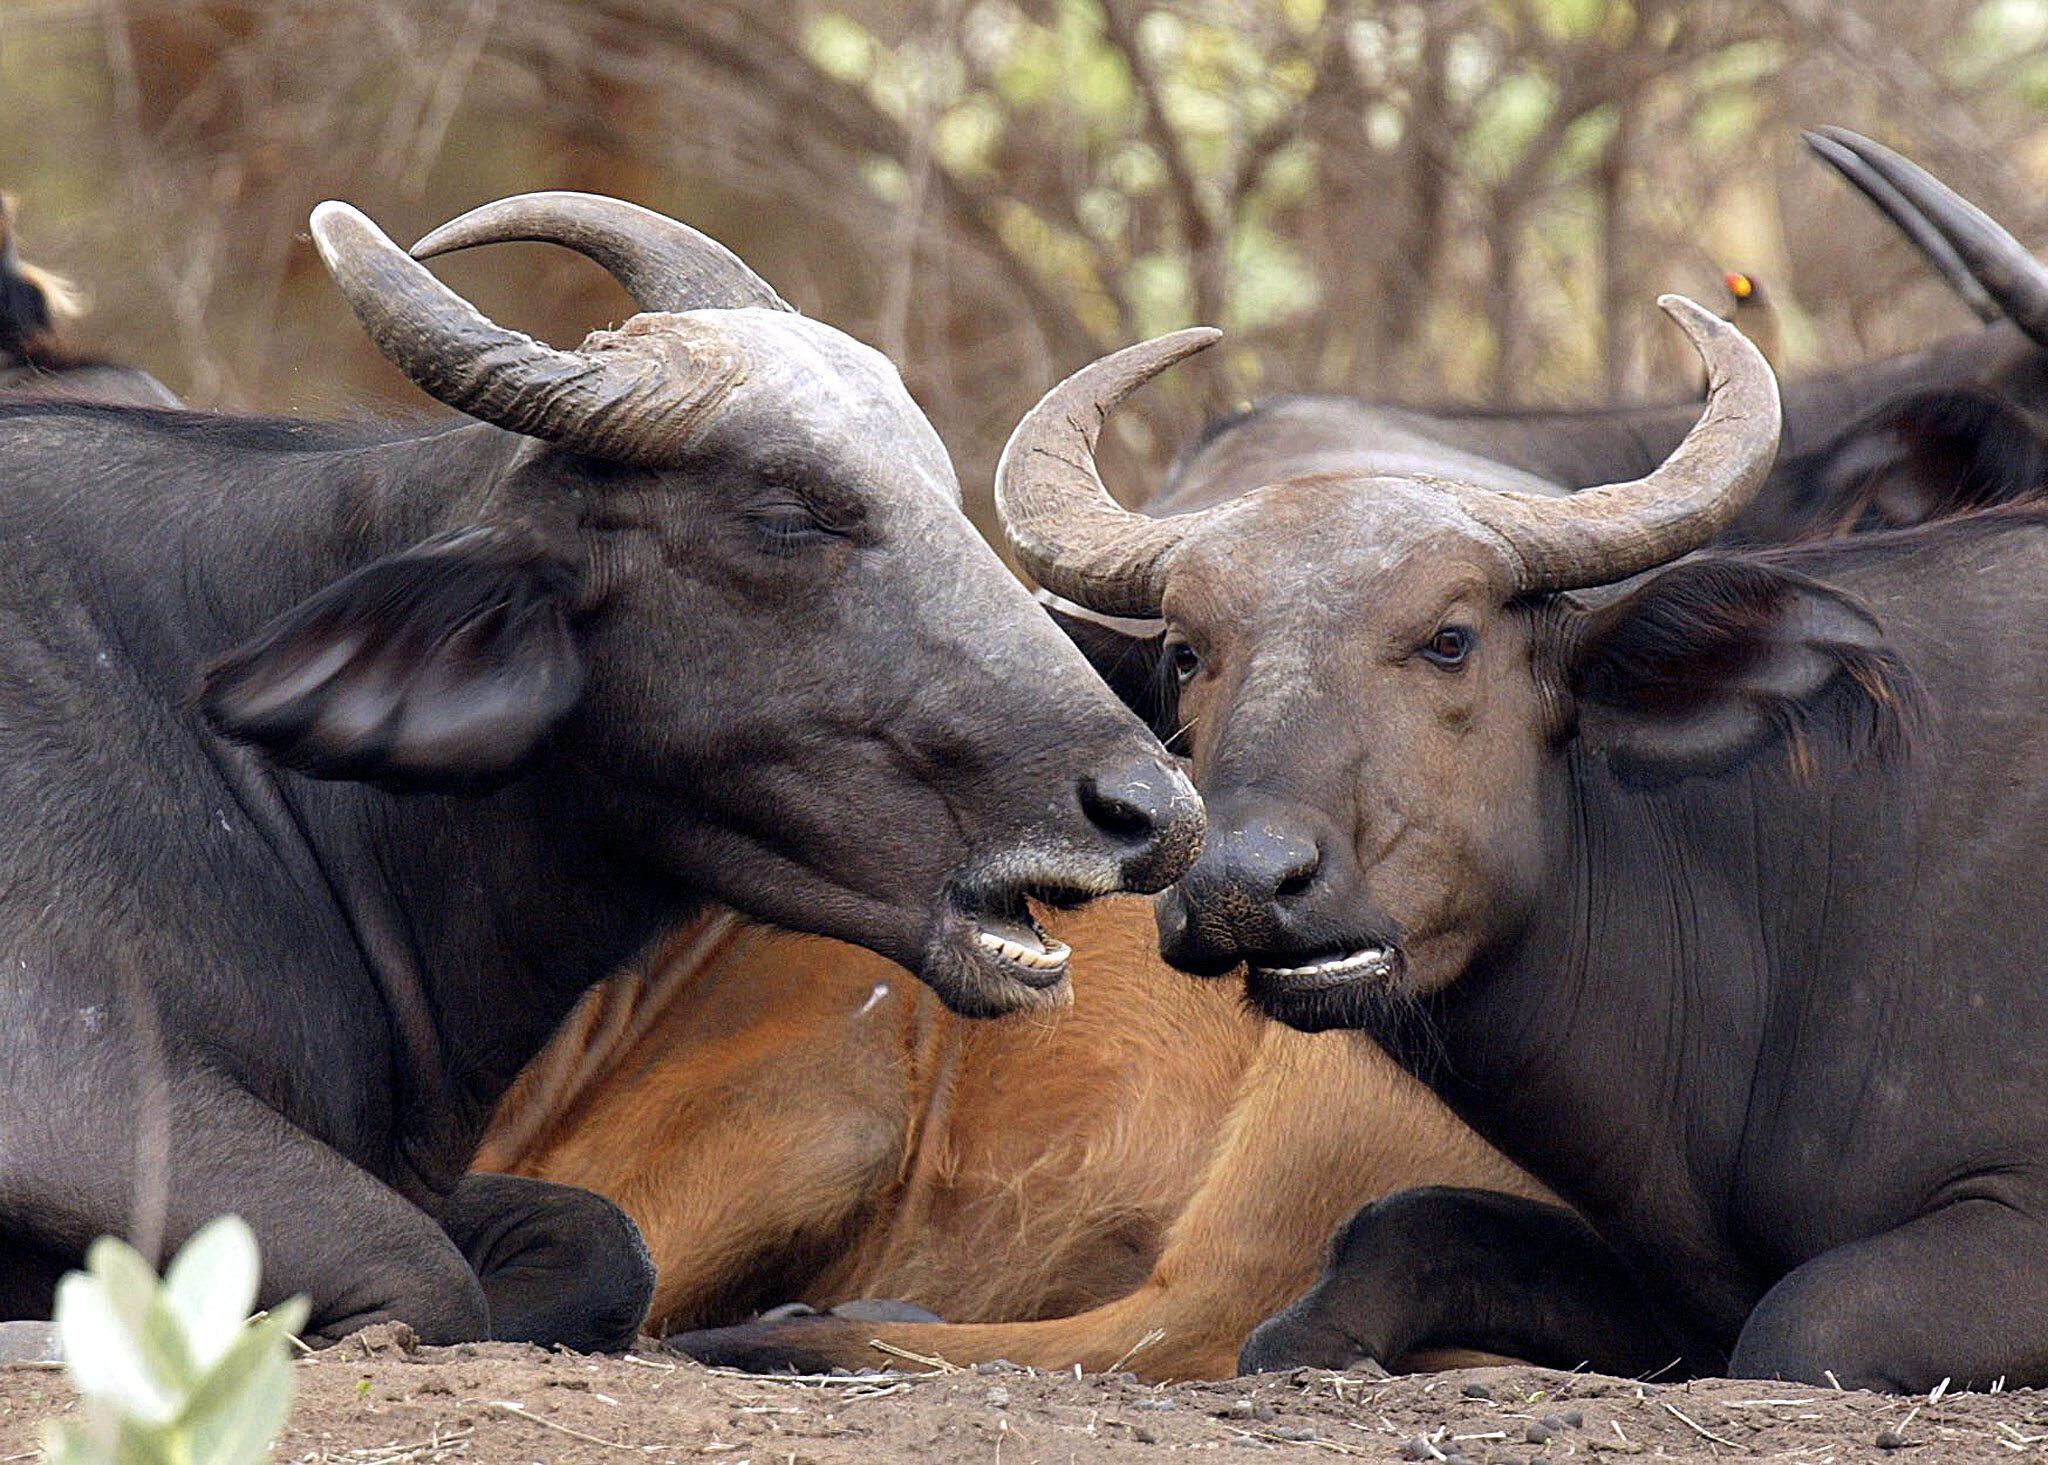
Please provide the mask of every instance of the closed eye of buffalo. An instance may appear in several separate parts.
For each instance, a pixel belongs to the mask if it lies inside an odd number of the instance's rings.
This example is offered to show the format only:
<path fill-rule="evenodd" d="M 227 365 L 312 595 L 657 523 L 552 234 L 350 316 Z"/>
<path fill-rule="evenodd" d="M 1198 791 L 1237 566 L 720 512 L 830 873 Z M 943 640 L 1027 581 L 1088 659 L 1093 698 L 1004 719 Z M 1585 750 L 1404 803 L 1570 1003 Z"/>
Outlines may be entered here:
<path fill-rule="evenodd" d="M 747 520 L 757 533 L 766 552 L 777 557 L 789 557 L 807 548 L 846 537 L 848 530 L 824 520 L 811 505 L 795 498 L 759 503 L 747 511 Z"/>
<path fill-rule="evenodd" d="M 1456 670 L 1465 663 L 1476 643 L 1476 637 L 1470 629 L 1462 626 L 1446 626 L 1439 629 L 1427 644 L 1421 648 L 1421 655 L 1433 664 L 1445 670 Z"/>

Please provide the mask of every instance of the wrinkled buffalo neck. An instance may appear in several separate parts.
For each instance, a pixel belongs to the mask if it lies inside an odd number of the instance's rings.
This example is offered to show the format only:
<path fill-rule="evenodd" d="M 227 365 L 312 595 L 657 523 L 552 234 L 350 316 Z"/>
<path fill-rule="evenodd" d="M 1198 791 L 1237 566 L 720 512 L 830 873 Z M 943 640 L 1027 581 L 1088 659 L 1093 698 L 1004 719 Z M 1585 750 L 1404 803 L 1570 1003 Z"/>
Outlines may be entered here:
<path fill-rule="evenodd" d="M 320 783 L 289 774 L 274 776 L 278 797 L 305 837 L 387 1014 L 396 1087 L 392 1160 L 429 1195 L 439 1195 L 460 1176 L 497 1101 L 563 1020 L 582 992 L 626 963 L 685 911 L 675 891 L 642 884 L 628 876 L 626 860 L 580 817 L 587 800 L 556 772 L 544 769 L 493 795 L 472 798 L 392 795 L 350 784 Z"/>
<path fill-rule="evenodd" d="M 1788 772 L 1783 742 L 1762 749 L 1738 770 L 1649 790 L 1625 786 L 1590 758 L 1553 763 L 1541 816 L 1549 838 L 1530 915 L 1458 979 L 1394 1034 L 1396 1051 L 1496 1145 L 1581 1209 L 1676 1316 L 1724 1350 L 1762 1289 L 1809 1259 L 1965 1199 L 1985 1197 L 2030 1214 L 2048 1207 L 2040 1117 L 2048 1103 L 2048 985 L 2040 981 L 2041 913 L 2048 908 L 2048 739 L 2038 713 L 2048 674 L 2048 639 L 2014 631 L 2048 622 L 2048 519 L 2032 510 L 1776 553 L 1773 561 L 1854 598 L 1877 618 L 1898 672 L 1889 689 L 1909 715 L 1885 755 L 1848 753 L 1815 713 L 1805 778 Z"/>
<path fill-rule="evenodd" d="M 182 562 L 189 598 L 181 608 L 197 625 L 215 617 L 224 636 L 242 638 L 329 583 L 383 556 L 405 550 L 438 533 L 472 524 L 509 468 L 519 440 L 494 429 L 476 427 L 267 461 L 244 482 L 226 474 L 212 489 L 181 497 L 161 530 L 164 558 Z"/>
<path fill-rule="evenodd" d="M 672 894 L 641 886 L 621 874 L 625 864 L 586 821 L 589 802 L 556 770 L 543 770 L 485 798 L 397 795 L 351 783 L 329 783 L 264 768 L 242 782 L 255 801 L 269 794 L 311 854 L 388 1013 L 396 1084 L 395 1165 L 431 1195 L 456 1180 L 497 1098 L 558 1025 L 580 993 L 633 956 L 678 909 Z M 320 455 L 296 478 L 231 508 L 218 500 L 183 521 L 181 543 L 199 563 L 232 563 L 233 544 L 261 545 L 263 569 L 227 584 L 208 582 L 194 617 L 218 616 L 222 650 L 298 600 L 364 564 L 475 520 L 518 449 L 518 440 L 491 428 L 469 428 Z"/>
<path fill-rule="evenodd" d="M 1774 763 L 1723 779 L 1695 779 L 1653 791 L 1621 786 L 1602 767 L 1574 758 L 1552 787 L 1550 876 L 1527 928 L 1428 1006 L 1442 1048 L 1435 1073 L 1426 1056 L 1412 1062 L 1478 1130 L 1586 1214 L 1684 1317 L 1705 1324 L 1696 1345 L 1710 1353 L 1729 1346 L 1741 1321 L 1781 1269 L 1730 1232 L 1731 1197 L 1743 1184 L 1759 1093 L 1773 1083 L 1788 1010 L 1827 1000 L 1838 975 L 1885 941 L 1888 912 L 1836 896 L 1857 886 L 1852 866 L 1910 865 L 1912 815 L 1891 773 L 1799 782 Z"/>

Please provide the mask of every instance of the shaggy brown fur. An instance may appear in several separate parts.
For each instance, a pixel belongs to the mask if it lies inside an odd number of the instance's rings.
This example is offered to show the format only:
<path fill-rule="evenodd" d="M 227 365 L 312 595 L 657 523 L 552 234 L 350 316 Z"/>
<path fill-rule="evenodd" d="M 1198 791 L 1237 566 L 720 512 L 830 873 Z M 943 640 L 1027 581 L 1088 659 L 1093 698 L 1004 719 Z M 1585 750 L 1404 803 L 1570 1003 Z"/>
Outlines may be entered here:
<path fill-rule="evenodd" d="M 479 1165 L 592 1188 L 624 1205 L 643 1228 L 661 1274 L 650 1326 L 665 1331 L 734 1322 L 759 1306 L 800 1298 L 820 1308 L 862 1296 L 907 1299 L 963 1324 L 878 1325 L 823 1318 L 804 1332 L 848 1367 L 886 1363 L 868 1339 L 961 1362 L 1000 1358 L 1043 1367 L 1130 1368 L 1149 1378 L 1228 1377 L 1245 1336 L 1316 1276 L 1328 1235 L 1364 1201 L 1426 1182 L 1540 1192 L 1362 1038 L 1297 1034 L 1246 1013 L 1233 984 L 1194 981 L 1163 967 L 1149 904 L 1119 899 L 1050 922 L 1073 947 L 1074 1006 L 1055 1014 L 976 1024 L 952 1016 L 901 971 L 864 951 L 707 915 L 673 938 L 649 965 L 596 991 L 502 1105 Z"/>

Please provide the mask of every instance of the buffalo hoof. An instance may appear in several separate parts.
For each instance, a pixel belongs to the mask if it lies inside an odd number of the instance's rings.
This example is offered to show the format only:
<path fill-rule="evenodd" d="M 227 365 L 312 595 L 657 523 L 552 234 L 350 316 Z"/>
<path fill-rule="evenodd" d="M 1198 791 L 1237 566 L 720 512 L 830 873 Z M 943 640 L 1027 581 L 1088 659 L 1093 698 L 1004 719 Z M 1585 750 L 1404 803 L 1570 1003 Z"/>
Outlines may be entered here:
<path fill-rule="evenodd" d="M 1365 1364 L 1379 1365 L 1339 1331 L 1310 1319 L 1299 1320 L 1285 1312 L 1259 1325 L 1239 1353 L 1239 1372 L 1245 1375 L 1305 1367 L 1341 1371 Z"/>
<path fill-rule="evenodd" d="M 776 1308 L 747 1324 L 671 1335 L 662 1340 L 666 1347 L 707 1364 L 754 1372 L 816 1374 L 892 1366 L 892 1360 L 868 1346 L 877 1326 L 902 1322 L 943 1322 L 927 1311 L 896 1301 L 862 1299 L 839 1305 L 829 1313 L 818 1313 L 798 1303 Z"/>
<path fill-rule="evenodd" d="M 757 1315 L 755 1322 L 772 1323 L 829 1315 L 833 1317 L 869 1323 L 944 1323 L 944 1318 L 914 1304 L 893 1299 L 859 1298 L 836 1305 L 823 1312 L 803 1302 L 791 1302 L 772 1307 Z"/>
<path fill-rule="evenodd" d="M 798 1318 L 814 1317 L 819 1315 L 818 1310 L 802 1302 L 790 1302 L 765 1310 L 759 1314 L 756 1321 L 765 1323 L 780 1322 Z"/>
<path fill-rule="evenodd" d="M 662 1340 L 665 1347 L 710 1366 L 732 1368 L 755 1373 L 823 1374 L 849 1365 L 848 1359 L 859 1357 L 866 1367 L 880 1361 L 863 1347 L 869 1334 L 867 1326 L 819 1314 L 669 1335 Z"/>
<path fill-rule="evenodd" d="M 932 1324 L 943 1323 L 944 1319 L 926 1309 L 907 1302 L 891 1299 L 860 1298 L 839 1304 L 830 1309 L 831 1316 L 862 1322 Z"/>

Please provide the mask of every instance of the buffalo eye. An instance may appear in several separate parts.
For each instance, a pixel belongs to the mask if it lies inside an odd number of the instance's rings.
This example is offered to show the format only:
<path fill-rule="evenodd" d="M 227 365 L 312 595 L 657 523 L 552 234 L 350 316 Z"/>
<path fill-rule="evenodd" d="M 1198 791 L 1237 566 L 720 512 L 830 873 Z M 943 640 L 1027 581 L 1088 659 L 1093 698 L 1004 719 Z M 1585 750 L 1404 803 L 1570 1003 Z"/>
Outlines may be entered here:
<path fill-rule="evenodd" d="M 1461 667 L 1468 658 L 1475 644 L 1475 635 L 1469 628 L 1454 625 L 1440 628 L 1421 650 L 1423 657 L 1434 665 L 1446 670 L 1455 670 Z"/>
<path fill-rule="evenodd" d="M 812 506 L 797 498 L 768 500 L 747 509 L 746 518 L 765 552 L 779 558 L 790 557 L 808 548 L 842 537 L 844 532 L 823 520 Z"/>
<path fill-rule="evenodd" d="M 1170 642 L 1165 649 L 1166 662 L 1173 680 L 1177 686 L 1185 686 L 1199 674 L 1203 667 L 1203 657 L 1190 642 L 1176 639 Z"/>

